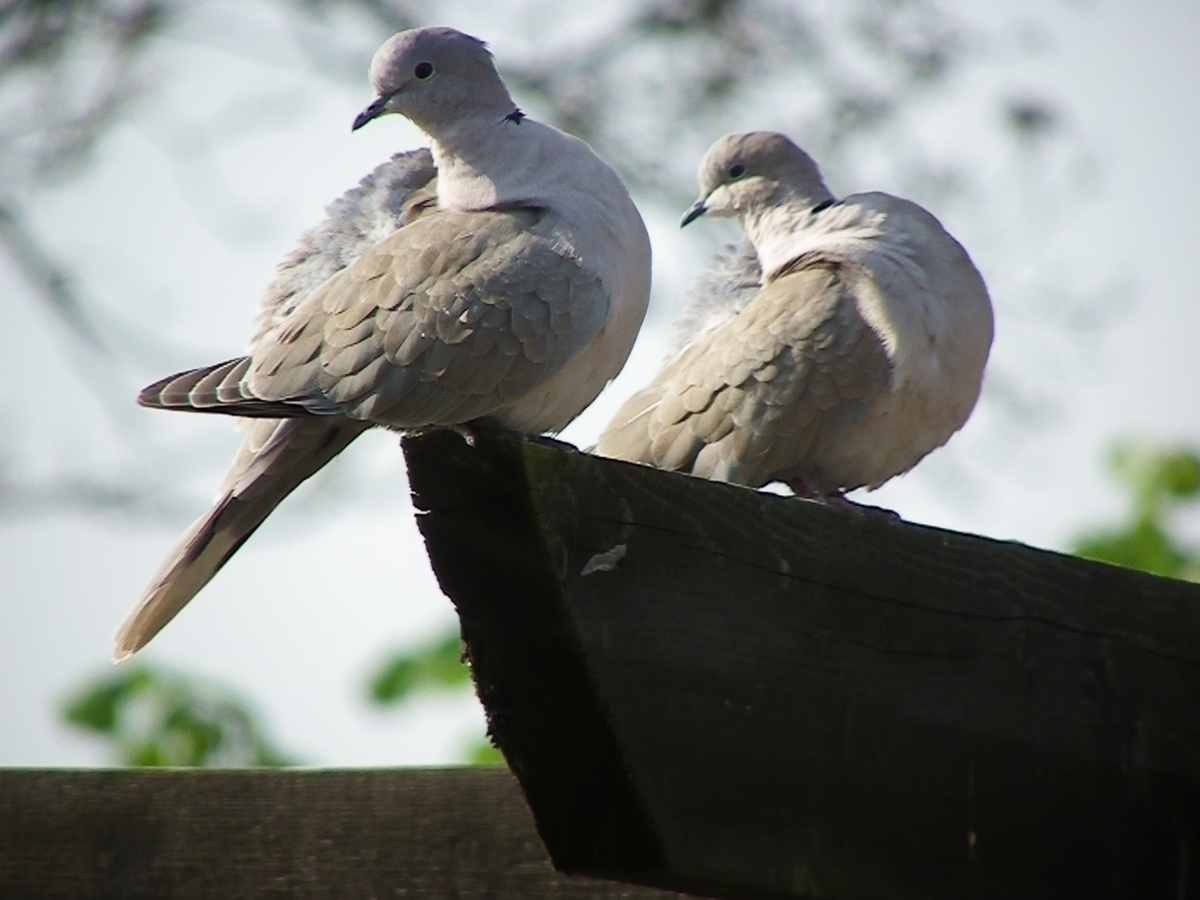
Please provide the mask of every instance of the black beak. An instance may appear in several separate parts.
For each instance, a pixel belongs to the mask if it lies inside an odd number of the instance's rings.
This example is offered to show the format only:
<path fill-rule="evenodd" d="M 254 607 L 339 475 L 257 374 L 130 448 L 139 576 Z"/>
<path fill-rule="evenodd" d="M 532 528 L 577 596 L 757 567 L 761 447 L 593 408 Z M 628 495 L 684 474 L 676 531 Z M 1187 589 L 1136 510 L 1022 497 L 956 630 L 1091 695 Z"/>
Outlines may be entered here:
<path fill-rule="evenodd" d="M 387 103 L 390 97 L 386 96 L 382 96 L 377 98 L 367 107 L 357 115 L 352 125 L 352 131 L 356 131 L 367 123 L 383 114 Z"/>
<path fill-rule="evenodd" d="M 680 228 L 684 227 L 696 219 L 704 215 L 707 212 L 705 202 L 707 198 L 701 197 L 692 204 L 684 214 L 680 222 Z"/>

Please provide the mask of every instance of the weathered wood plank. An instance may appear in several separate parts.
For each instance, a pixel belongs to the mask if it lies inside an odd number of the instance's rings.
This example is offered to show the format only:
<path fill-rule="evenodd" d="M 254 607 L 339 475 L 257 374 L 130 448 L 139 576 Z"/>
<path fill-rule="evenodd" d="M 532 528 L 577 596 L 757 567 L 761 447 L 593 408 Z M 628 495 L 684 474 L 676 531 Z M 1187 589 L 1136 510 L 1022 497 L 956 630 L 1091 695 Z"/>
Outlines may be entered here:
<path fill-rule="evenodd" d="M 1200 587 L 1012 544 L 932 529 L 609 461 L 542 445 L 481 436 L 471 448 L 456 434 L 433 432 L 405 439 L 411 483 L 429 553 L 443 588 L 455 603 L 493 733 L 521 782 L 550 855 L 561 869 L 697 891 L 855 898 L 938 897 L 1200 897 Z"/>
<path fill-rule="evenodd" d="M 0 897 L 33 900 L 43 898 L 124 900 L 304 898 L 308 900 L 368 900 L 372 898 L 554 898 L 558 900 L 670 900 L 671 894 L 559 874 L 551 867 L 515 781 L 505 768 L 366 771 L 69 771 L 0 771 Z"/>

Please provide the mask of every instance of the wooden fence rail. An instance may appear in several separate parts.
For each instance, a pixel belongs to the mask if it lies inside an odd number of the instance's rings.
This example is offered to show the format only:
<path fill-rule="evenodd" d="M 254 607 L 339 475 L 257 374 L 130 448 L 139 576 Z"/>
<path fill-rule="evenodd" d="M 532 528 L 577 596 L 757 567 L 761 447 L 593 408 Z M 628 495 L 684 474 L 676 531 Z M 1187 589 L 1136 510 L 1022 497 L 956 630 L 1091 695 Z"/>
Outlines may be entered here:
<path fill-rule="evenodd" d="M 165 770 L 85 771 L 12 770 L 0 772 L 0 896 L 6 900 L 216 900 L 367 900 L 374 898 L 493 900 L 670 900 L 672 894 L 560 874 L 552 869 L 514 778 L 501 766 L 472 769 L 375 771 Z"/>
<path fill-rule="evenodd" d="M 722 897 L 961 898 L 1200 900 L 1200 587 L 1033 549 L 609 461 L 541 442 L 430 431 L 403 441 L 419 522 L 435 572 L 459 613 L 464 643 L 495 739 L 519 782 L 553 872 L 508 772 L 0 772 L 0 897 L 656 897 L 656 888 Z"/>
<path fill-rule="evenodd" d="M 444 431 L 407 439 L 405 448 L 420 525 L 443 589 L 454 602 L 494 735 L 522 785 L 551 858 L 562 869 L 704 892 L 822 897 L 1200 898 L 1200 586 L 1046 552 L 601 459 L 535 443 L 480 438 L 473 447 Z"/>

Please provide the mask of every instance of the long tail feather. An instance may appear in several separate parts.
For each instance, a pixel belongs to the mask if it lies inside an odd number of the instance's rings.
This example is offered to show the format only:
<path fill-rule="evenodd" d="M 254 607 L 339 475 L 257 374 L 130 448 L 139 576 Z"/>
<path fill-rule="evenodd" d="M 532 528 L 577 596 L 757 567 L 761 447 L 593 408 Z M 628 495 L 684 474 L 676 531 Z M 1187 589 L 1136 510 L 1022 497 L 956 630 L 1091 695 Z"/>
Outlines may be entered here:
<path fill-rule="evenodd" d="M 287 495 L 349 445 L 366 427 L 349 419 L 319 419 L 259 420 L 254 423 L 213 508 L 195 522 L 157 572 L 141 598 L 115 635 L 114 660 L 120 662 L 141 649 L 201 590 Z"/>

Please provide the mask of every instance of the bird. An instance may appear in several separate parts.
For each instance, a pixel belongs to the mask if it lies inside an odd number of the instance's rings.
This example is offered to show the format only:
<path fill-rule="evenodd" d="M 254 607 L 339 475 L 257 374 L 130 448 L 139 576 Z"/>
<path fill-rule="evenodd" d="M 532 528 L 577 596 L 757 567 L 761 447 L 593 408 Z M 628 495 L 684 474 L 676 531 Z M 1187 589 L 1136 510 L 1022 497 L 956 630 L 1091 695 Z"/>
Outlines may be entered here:
<path fill-rule="evenodd" d="M 699 167 L 700 196 L 682 217 L 681 227 L 703 217 L 739 218 L 749 243 L 721 257 L 684 316 L 691 330 L 648 386 L 629 397 L 603 431 L 593 450 L 600 455 L 755 488 L 781 481 L 803 498 L 844 502 L 844 493 L 863 487 L 873 489 L 912 468 L 964 426 L 978 399 L 994 333 L 992 306 L 984 280 L 967 253 L 933 215 L 914 202 L 876 191 L 835 198 L 814 160 L 784 134 L 762 131 L 727 134 L 710 146 Z"/>
<path fill-rule="evenodd" d="M 558 432 L 587 407 L 623 367 L 640 328 L 649 302 L 651 251 L 646 227 L 622 179 L 585 142 L 525 115 L 513 101 L 484 42 L 454 29 L 432 26 L 394 34 L 374 55 L 368 75 L 375 97 L 353 122 L 353 131 L 386 114 L 402 114 L 426 134 L 429 148 L 396 155 L 328 207 L 325 220 L 303 236 L 264 295 L 247 355 L 164 378 L 141 391 L 139 404 L 154 408 L 227 414 L 249 420 L 249 430 L 214 505 L 182 536 L 115 635 L 115 662 L 137 652 L 194 597 L 283 499 L 371 426 L 403 431 L 432 427 L 495 428 L 531 435 Z"/>

